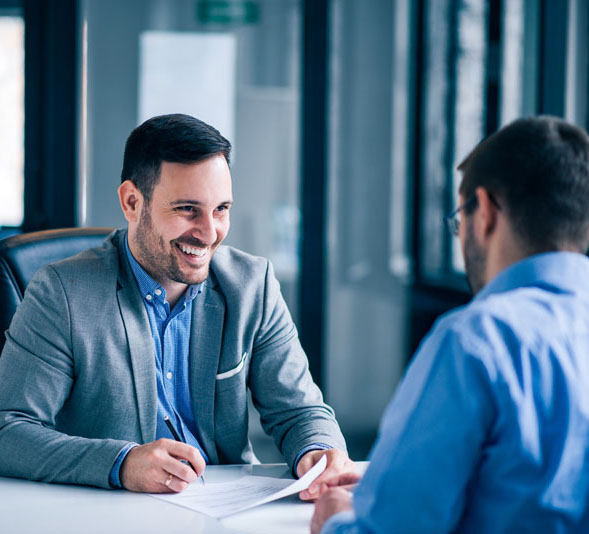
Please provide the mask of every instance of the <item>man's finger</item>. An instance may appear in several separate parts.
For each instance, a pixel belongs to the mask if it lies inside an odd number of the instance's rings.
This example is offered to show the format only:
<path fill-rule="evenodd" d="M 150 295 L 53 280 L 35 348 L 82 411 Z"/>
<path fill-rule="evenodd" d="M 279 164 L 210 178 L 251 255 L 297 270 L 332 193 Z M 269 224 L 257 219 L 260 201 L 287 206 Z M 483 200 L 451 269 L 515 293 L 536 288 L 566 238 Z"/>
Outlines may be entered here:
<path fill-rule="evenodd" d="M 166 492 L 177 493 L 183 491 L 188 486 L 188 482 L 184 481 L 169 473 L 165 473 L 166 477 L 163 483 L 166 489 L 162 491 Z"/>
<path fill-rule="evenodd" d="M 338 487 L 351 492 L 355 489 L 361 477 L 355 473 L 350 472 L 331 478 L 325 482 L 320 483 L 319 487 L 315 492 L 311 493 L 307 490 L 301 492 L 300 497 L 303 500 L 307 500 L 316 499 L 324 494 L 332 488 Z"/>
<path fill-rule="evenodd" d="M 192 448 L 187 458 L 185 458 L 189 463 L 192 467 L 197 475 L 201 477 L 204 472 L 206 467 L 206 463 L 204 459 L 200 453 L 196 448 Z"/>
<path fill-rule="evenodd" d="M 335 449 L 331 449 L 326 451 L 322 451 L 322 454 L 317 451 L 312 451 L 316 454 L 311 453 L 307 454 L 303 459 L 309 459 L 314 463 L 324 454 L 327 456 L 327 467 L 323 473 L 312 482 L 307 490 L 302 491 L 299 495 L 302 500 L 310 500 L 318 498 L 327 488 L 327 482 L 338 477 L 344 472 L 350 472 L 354 470 L 354 465 L 345 452 Z M 352 479 L 354 484 L 357 480 Z"/>
<path fill-rule="evenodd" d="M 169 456 L 168 460 L 165 461 L 162 466 L 165 472 L 166 472 L 178 479 L 182 481 L 189 483 L 193 482 L 197 480 L 198 476 L 194 469 L 189 465 L 172 456 Z"/>
<path fill-rule="evenodd" d="M 345 472 L 329 479 L 325 481 L 325 485 L 329 487 L 333 487 L 338 486 L 342 487 L 347 486 L 354 486 L 358 483 L 362 476 L 354 472 Z"/>
<path fill-rule="evenodd" d="M 328 463 L 327 467 L 310 485 L 308 490 L 311 495 L 318 494 L 322 484 L 326 484 L 330 480 L 340 476 L 345 471 L 353 471 L 353 463 L 343 454 L 334 454 L 330 457 L 328 454 Z"/>
<path fill-rule="evenodd" d="M 170 455 L 178 459 L 185 460 L 190 464 L 198 476 L 202 475 L 206 466 L 206 462 L 198 450 L 192 446 L 184 443 L 166 439 L 165 444 L 166 449 Z"/>

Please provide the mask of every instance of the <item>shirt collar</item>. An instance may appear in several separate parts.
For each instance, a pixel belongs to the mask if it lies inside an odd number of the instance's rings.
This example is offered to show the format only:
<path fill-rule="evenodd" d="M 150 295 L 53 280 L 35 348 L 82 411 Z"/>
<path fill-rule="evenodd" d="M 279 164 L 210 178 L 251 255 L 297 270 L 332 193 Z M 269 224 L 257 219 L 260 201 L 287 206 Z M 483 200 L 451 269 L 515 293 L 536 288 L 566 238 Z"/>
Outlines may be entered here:
<path fill-rule="evenodd" d="M 543 286 L 557 292 L 565 292 L 576 293 L 580 291 L 589 291 L 589 258 L 579 253 L 569 252 L 549 252 L 531 256 L 519 261 L 503 270 L 476 295 L 475 300 L 483 299 L 492 294 L 499 293 L 526 286 Z"/>
<path fill-rule="evenodd" d="M 149 302 L 158 301 L 164 302 L 166 295 L 165 289 L 148 274 L 134 257 L 130 249 L 127 236 L 125 236 L 125 248 L 128 260 L 136 280 L 143 299 Z M 202 283 L 187 286 L 184 296 L 184 302 L 186 303 L 192 300 L 202 292 Z"/>

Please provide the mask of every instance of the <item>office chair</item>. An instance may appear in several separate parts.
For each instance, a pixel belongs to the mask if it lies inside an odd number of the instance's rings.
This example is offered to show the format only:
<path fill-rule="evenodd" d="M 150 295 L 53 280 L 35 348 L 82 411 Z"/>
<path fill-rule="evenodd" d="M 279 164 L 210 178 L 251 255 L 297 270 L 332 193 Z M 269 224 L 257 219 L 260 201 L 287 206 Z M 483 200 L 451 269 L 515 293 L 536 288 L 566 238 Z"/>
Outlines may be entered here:
<path fill-rule="evenodd" d="M 91 247 L 100 246 L 104 239 L 113 229 L 109 228 L 68 228 L 27 233 L 8 237 L 0 241 L 0 354 L 5 342 L 5 332 L 8 328 L 18 305 L 22 300 L 26 287 L 34 274 L 39 268 L 45 265 L 71 256 Z"/>

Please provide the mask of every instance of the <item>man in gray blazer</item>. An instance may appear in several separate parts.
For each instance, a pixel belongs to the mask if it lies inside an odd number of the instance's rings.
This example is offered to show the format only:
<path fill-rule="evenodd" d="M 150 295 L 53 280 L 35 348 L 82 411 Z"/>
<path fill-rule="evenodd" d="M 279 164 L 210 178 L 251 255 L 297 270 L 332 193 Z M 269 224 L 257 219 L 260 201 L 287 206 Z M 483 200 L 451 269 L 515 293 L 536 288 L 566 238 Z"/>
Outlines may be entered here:
<path fill-rule="evenodd" d="M 271 435 L 295 474 L 301 475 L 326 453 L 329 467 L 313 489 L 327 477 L 352 468 L 335 416 L 311 378 L 305 356 L 269 261 L 220 245 L 229 230 L 229 213 L 232 199 L 228 141 L 209 125 L 183 114 L 151 118 L 132 132 L 126 144 L 119 198 L 129 228 L 111 233 L 104 245 L 43 268 L 33 278 L 6 334 L 6 344 L 0 359 L 0 475 L 46 481 L 126 488 L 135 491 L 160 492 L 181 491 L 203 473 L 206 464 L 256 462 L 248 435 L 248 387 L 266 432 Z"/>

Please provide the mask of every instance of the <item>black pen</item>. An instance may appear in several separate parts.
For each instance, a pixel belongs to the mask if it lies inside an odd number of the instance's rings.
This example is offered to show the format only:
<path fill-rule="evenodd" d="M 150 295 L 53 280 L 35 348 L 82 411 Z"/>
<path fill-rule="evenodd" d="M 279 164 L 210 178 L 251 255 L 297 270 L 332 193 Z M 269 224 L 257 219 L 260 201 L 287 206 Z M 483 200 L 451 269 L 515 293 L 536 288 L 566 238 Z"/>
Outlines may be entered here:
<path fill-rule="evenodd" d="M 181 439 L 181 438 L 177 432 L 168 416 L 164 416 L 164 420 L 167 426 L 175 440 L 179 442 L 185 443 L 185 441 Z M 204 487 L 205 483 L 204 476 L 201 475 L 199 478 L 200 478 L 203 485 Z"/>

